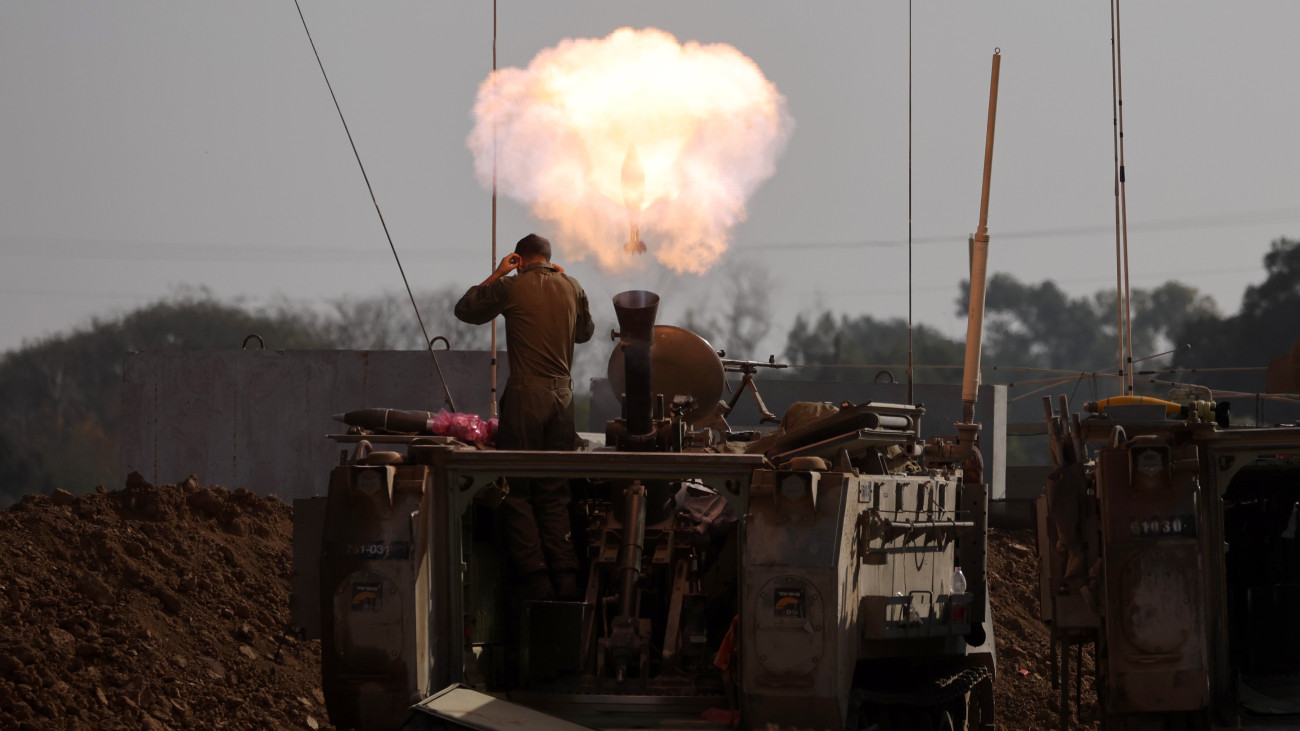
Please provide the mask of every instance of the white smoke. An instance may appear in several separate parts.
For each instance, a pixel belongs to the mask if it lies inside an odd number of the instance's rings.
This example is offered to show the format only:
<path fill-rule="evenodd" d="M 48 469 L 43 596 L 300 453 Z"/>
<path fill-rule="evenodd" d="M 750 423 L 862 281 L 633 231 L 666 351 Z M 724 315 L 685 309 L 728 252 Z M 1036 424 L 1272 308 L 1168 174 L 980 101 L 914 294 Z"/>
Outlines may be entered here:
<path fill-rule="evenodd" d="M 676 272 L 705 273 L 727 249 L 731 228 L 745 219 L 747 198 L 770 176 L 794 126 L 783 99 L 754 62 L 729 45 L 682 44 L 663 30 L 622 28 L 603 39 L 566 40 L 537 54 L 527 68 L 503 68 L 481 83 L 474 109 L 475 125 L 468 140 L 480 181 L 490 188 L 495 167 L 499 192 L 525 204 L 537 218 L 556 223 L 560 232 L 552 243 L 571 260 L 592 256 L 609 272 L 638 265 L 640 259 L 624 251 L 629 229 L 629 213 L 624 204 L 621 173 L 630 147 L 635 146 L 645 174 L 644 206 L 639 216 L 641 237 L 655 258 Z"/>

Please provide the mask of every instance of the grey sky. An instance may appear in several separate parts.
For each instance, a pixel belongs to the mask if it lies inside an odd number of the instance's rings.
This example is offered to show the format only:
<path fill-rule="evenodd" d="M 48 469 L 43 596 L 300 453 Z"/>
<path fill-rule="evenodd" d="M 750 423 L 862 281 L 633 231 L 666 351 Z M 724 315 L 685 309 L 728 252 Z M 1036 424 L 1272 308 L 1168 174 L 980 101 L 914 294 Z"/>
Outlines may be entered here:
<path fill-rule="evenodd" d="M 155 299 L 182 285 L 205 285 L 221 296 L 262 303 L 281 295 L 304 302 L 400 289 L 399 275 L 292 2 L 56 2 L 12 0 L 0 10 L 0 349 Z M 786 97 L 797 127 L 774 175 L 751 200 L 749 220 L 734 230 L 733 257 L 755 259 L 783 280 L 773 297 L 782 314 L 767 345 L 779 351 L 792 314 L 821 307 L 854 315 L 906 316 L 907 252 L 907 11 L 906 2 L 502 2 L 499 6 L 498 64 L 524 66 L 536 52 L 569 37 L 603 37 L 620 26 L 657 27 L 684 41 L 729 43 L 751 58 Z M 1000 46 L 1003 56 L 990 221 L 992 269 L 1035 281 L 1052 277 L 1074 294 L 1114 285 L 1109 11 L 1103 2 L 918 2 L 914 4 L 913 221 L 917 320 L 963 334 L 952 304 L 966 265 L 965 236 L 977 223 L 991 51 Z M 1299 3 L 1133 2 L 1123 4 L 1124 96 L 1131 260 L 1135 287 L 1177 278 L 1212 294 L 1226 312 L 1236 310 L 1243 287 L 1263 278 L 1260 259 L 1272 238 L 1300 234 L 1300 139 L 1296 133 Z M 475 89 L 491 69 L 492 3 L 304 2 L 303 8 L 413 286 L 422 289 L 478 282 L 489 269 L 490 195 L 476 183 L 466 141 Z M 707 277 L 673 280 L 661 270 L 615 279 L 580 263 L 570 266 L 603 310 L 614 293 L 630 287 L 657 289 L 665 296 L 664 323 L 726 276 L 726 260 Z M 501 201 L 499 246 L 504 251 L 529 230 L 549 231 L 510 201 Z"/>

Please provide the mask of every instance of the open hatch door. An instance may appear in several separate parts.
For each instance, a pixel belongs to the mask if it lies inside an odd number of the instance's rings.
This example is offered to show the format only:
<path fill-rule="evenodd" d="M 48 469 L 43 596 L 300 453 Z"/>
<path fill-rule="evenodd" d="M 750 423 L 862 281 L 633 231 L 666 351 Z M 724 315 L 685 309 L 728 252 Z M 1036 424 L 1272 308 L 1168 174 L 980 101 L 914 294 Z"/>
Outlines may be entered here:
<path fill-rule="evenodd" d="M 533 731 L 593 731 L 588 727 L 578 725 L 533 709 L 498 698 L 459 684 L 453 684 L 415 705 L 414 710 L 481 731 L 505 731 L 519 729 L 529 729 Z"/>

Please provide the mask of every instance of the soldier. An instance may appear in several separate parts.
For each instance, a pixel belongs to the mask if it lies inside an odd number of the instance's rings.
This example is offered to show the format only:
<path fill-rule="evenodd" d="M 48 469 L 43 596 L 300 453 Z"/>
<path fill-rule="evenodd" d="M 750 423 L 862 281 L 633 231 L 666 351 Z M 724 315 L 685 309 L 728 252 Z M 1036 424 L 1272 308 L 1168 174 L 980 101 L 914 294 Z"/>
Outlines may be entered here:
<path fill-rule="evenodd" d="M 480 325 L 501 314 L 505 319 L 510 375 L 500 401 L 497 447 L 503 449 L 570 451 L 577 445 L 570 371 L 575 343 L 587 342 L 595 332 L 586 295 L 580 284 L 552 262 L 550 241 L 533 233 L 518 241 L 515 252 L 503 258 L 490 277 L 461 296 L 454 311 L 459 320 Z M 577 558 L 569 539 L 569 488 L 566 480 L 518 481 L 502 504 L 507 544 L 526 599 L 579 599 Z"/>

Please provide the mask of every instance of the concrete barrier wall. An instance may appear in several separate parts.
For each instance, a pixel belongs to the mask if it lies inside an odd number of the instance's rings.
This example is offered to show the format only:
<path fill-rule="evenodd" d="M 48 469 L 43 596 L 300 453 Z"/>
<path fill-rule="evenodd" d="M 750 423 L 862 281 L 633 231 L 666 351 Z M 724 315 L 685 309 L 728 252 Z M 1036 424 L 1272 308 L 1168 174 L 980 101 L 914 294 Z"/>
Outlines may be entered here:
<path fill-rule="evenodd" d="M 129 353 L 125 361 L 120 465 L 124 476 L 136 470 L 154 484 L 179 481 L 193 473 L 203 482 L 245 488 L 261 494 L 275 494 L 286 500 L 325 494 L 330 469 L 337 463 L 340 447 L 324 435 L 343 432 L 347 427 L 331 419 L 333 414 L 364 408 L 398 408 L 434 411 L 445 406 L 442 388 L 429 353 L 421 351 L 156 351 Z M 488 416 L 490 400 L 488 352 L 439 351 L 438 361 L 458 410 Z M 498 385 L 502 389 L 509 372 L 502 352 Z"/>

